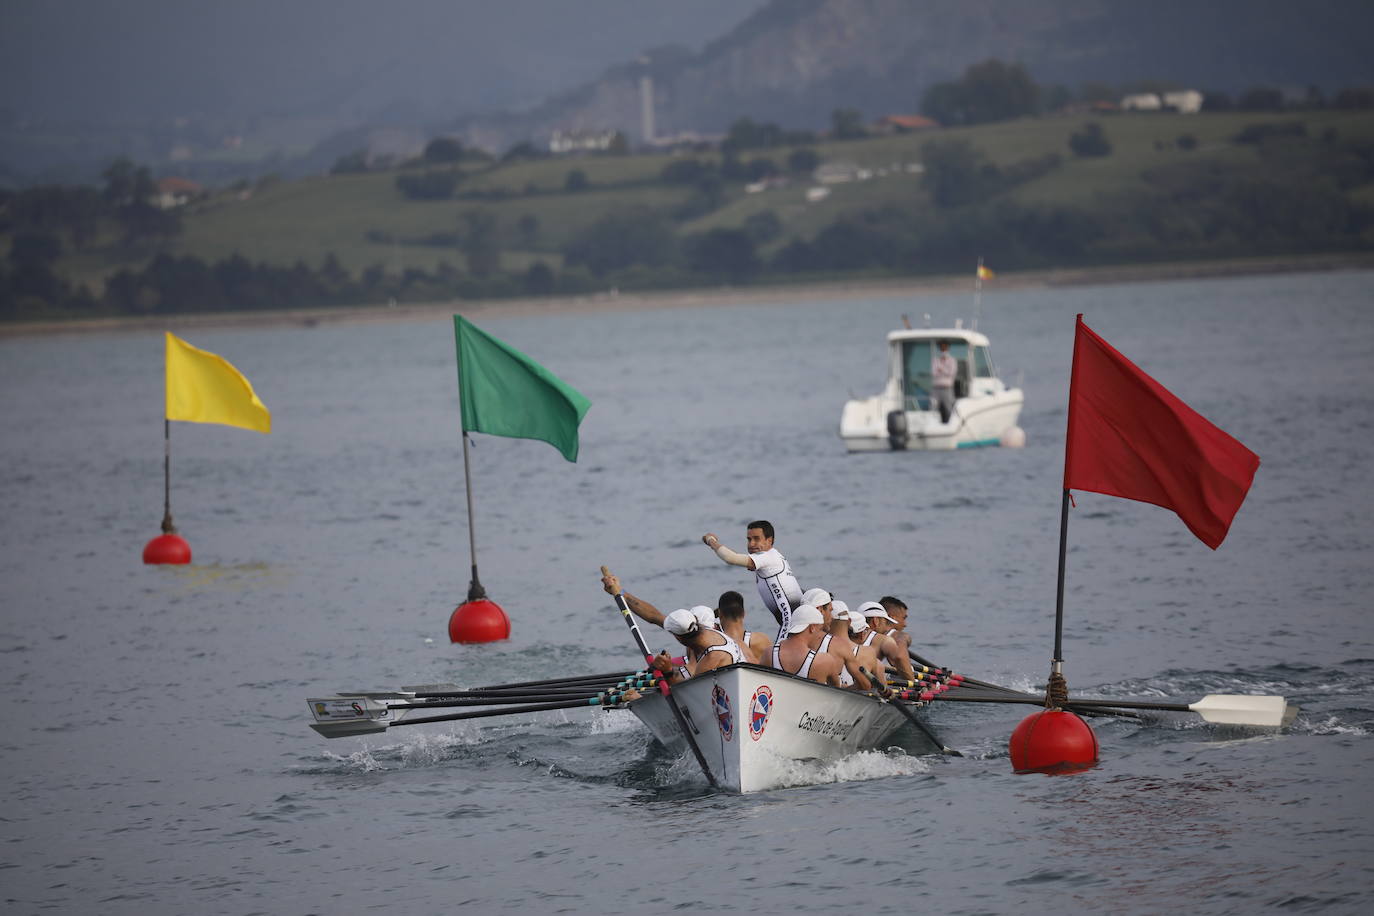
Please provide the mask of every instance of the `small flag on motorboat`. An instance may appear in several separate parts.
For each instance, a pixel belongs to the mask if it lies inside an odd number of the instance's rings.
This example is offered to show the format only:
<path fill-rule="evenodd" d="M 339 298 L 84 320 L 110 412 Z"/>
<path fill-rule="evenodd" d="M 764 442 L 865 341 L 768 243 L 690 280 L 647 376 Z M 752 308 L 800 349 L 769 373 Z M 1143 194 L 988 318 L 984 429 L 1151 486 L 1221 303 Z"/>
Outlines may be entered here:
<path fill-rule="evenodd" d="M 220 424 L 271 433 L 271 415 L 244 375 L 228 361 L 217 355 L 197 348 L 166 331 L 166 420 Z"/>
<path fill-rule="evenodd" d="M 995 274 L 992 270 L 984 265 L 980 262 L 977 268 L 977 278 L 984 280 L 993 278 Z"/>
<path fill-rule="evenodd" d="M 1174 511 L 1199 539 L 1214 550 L 1221 544 L 1249 489 L 1261 460 L 1253 452 L 1184 403 L 1086 326 L 1078 315 L 1070 387 L 1063 489 L 1091 491 L 1149 503 Z"/>
<path fill-rule="evenodd" d="M 569 461 L 576 462 L 579 450 L 578 426 L 592 403 L 586 397 L 517 349 L 478 328 L 459 315 L 454 315 L 463 432 L 542 440 L 554 446 Z"/>

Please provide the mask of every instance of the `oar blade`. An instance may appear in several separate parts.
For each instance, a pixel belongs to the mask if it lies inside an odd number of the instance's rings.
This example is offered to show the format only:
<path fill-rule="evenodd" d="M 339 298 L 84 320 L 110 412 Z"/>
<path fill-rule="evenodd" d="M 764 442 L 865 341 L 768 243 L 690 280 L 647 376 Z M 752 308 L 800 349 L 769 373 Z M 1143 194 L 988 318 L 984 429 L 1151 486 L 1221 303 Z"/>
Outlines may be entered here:
<path fill-rule="evenodd" d="M 1289 708 L 1285 698 L 1278 696 L 1224 695 L 1207 695 L 1196 703 L 1190 704 L 1189 708 L 1200 715 L 1207 721 L 1212 723 L 1263 727 L 1281 727 Z"/>
<path fill-rule="evenodd" d="M 341 697 L 309 698 L 307 702 L 315 721 L 310 724 L 313 729 L 326 738 L 351 737 L 387 731 L 388 723 L 384 718 L 390 715 L 388 707 L 372 698 L 364 696 L 345 696 Z"/>

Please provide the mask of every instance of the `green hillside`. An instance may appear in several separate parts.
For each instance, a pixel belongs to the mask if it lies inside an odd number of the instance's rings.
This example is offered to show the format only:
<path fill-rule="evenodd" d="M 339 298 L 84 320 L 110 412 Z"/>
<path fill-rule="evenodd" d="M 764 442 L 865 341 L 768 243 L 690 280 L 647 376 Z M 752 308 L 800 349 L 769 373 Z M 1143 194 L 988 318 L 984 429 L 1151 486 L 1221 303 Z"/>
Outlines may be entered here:
<path fill-rule="evenodd" d="M 577 293 L 595 290 L 803 280 L 821 277 L 961 272 L 981 254 L 1002 271 L 1185 259 L 1230 258 L 1374 249 L 1374 111 L 1321 109 L 1279 112 L 1165 113 L 1035 117 L 981 125 L 795 146 L 633 155 L 595 155 L 425 164 L 286 182 L 271 180 L 211 193 L 173 211 L 145 214 L 145 238 L 109 218 L 96 219 L 79 238 L 72 227 L 45 234 L 22 224 L 27 198 L 12 198 L 0 233 L 14 266 L 4 315 L 279 307 L 368 301 Z M 25 280 L 25 258 L 49 258 L 55 278 Z M 851 180 L 823 184 L 810 163 L 847 173 Z M 440 199 L 416 199 L 413 186 L 434 179 Z M 750 180 L 772 172 L 764 188 Z"/>
<path fill-rule="evenodd" d="M 454 245 L 418 244 L 421 240 L 460 230 L 466 210 L 483 209 L 495 214 L 503 254 L 522 262 L 532 254 L 555 255 L 605 213 L 638 206 L 665 213 L 684 202 L 690 191 L 655 181 L 670 158 L 662 154 L 528 160 L 475 172 L 459 186 L 461 191 L 504 192 L 505 199 L 421 201 L 407 199 L 395 186 L 396 172 L 330 176 L 266 186 L 242 200 L 226 192 L 186 215 L 184 234 L 168 250 L 212 261 L 238 252 L 251 260 L 287 264 L 300 260 L 316 266 L 332 252 L 351 273 L 379 263 L 392 271 L 414 266 L 432 271 L 442 259 L 458 264 L 462 256 Z M 1074 158 L 1067 145 L 1068 136 L 1089 119 L 1059 116 L 819 145 L 815 147 L 823 162 L 850 162 L 875 173 L 868 180 L 832 185 L 827 199 L 808 204 L 804 191 L 815 184 L 805 177 L 792 177 L 786 186 L 749 195 L 741 182 L 726 182 L 724 206 L 708 214 L 676 225 L 681 235 L 722 227 L 740 228 L 749 215 L 771 210 L 783 224 L 783 239 L 812 238 L 825 226 L 846 215 L 878 207 L 908 207 L 914 221 L 933 205 L 920 186 L 921 175 L 903 168 L 921 161 L 923 145 L 934 140 L 966 139 L 998 167 L 1053 153 L 1062 156 L 1062 166 L 1007 193 L 1020 202 L 1092 208 L 1102 195 L 1146 190 L 1145 171 L 1182 162 L 1213 162 L 1223 168 L 1259 160 L 1260 147 L 1230 142 L 1248 124 L 1303 122 L 1310 138 L 1332 128 L 1342 140 L 1374 142 L 1374 113 L 1326 111 L 1267 115 L 1251 113 L 1117 115 L 1098 119 L 1113 147 L 1110 156 Z M 783 168 L 789 149 L 744 151 L 741 158 L 770 158 Z M 569 171 L 585 173 L 587 190 L 563 191 Z M 539 221 L 532 238 L 522 240 L 516 228 L 526 215 Z M 1372 181 L 1348 190 L 1354 198 L 1367 199 Z M 1197 147 L 1183 151 L 1176 143 L 1183 136 L 1195 137 Z M 700 158 L 719 161 L 715 153 Z"/>

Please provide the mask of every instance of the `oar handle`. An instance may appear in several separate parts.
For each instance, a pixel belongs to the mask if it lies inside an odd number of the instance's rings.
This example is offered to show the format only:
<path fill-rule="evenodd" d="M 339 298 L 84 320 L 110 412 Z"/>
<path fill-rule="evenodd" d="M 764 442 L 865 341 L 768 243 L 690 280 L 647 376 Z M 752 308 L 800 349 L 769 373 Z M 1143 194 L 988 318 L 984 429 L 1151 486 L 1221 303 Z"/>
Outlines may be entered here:
<path fill-rule="evenodd" d="M 912 712 L 905 707 L 901 701 L 879 697 L 896 709 L 916 728 L 920 731 L 938 748 L 944 753 L 951 756 L 963 756 L 960 752 L 944 745 L 925 724 L 918 719 Z M 859 670 L 868 678 L 876 683 L 876 678 L 861 666 Z"/>

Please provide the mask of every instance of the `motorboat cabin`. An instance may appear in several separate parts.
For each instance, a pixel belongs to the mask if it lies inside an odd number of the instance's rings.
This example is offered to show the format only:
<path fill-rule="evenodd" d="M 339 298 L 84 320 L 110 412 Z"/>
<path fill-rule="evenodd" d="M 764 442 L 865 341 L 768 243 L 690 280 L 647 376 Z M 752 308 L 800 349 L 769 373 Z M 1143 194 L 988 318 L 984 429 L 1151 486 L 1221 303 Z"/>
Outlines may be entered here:
<path fill-rule="evenodd" d="M 888 332 L 887 384 L 880 394 L 844 404 L 839 431 L 849 452 L 892 450 L 944 450 L 994 445 L 1020 446 L 1025 436 L 1017 424 L 1024 397 L 1020 388 L 1009 388 L 997 374 L 987 336 L 965 328 L 940 329 L 923 328 Z M 947 342 L 957 366 L 954 388 L 955 403 L 948 420 L 944 422 L 932 389 L 932 363 L 941 341 Z"/>

